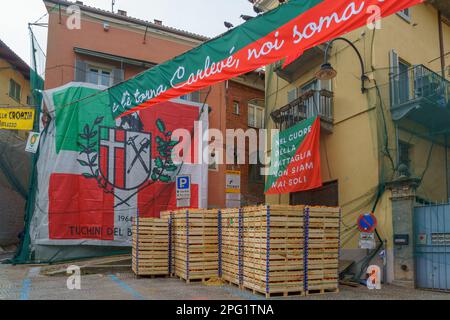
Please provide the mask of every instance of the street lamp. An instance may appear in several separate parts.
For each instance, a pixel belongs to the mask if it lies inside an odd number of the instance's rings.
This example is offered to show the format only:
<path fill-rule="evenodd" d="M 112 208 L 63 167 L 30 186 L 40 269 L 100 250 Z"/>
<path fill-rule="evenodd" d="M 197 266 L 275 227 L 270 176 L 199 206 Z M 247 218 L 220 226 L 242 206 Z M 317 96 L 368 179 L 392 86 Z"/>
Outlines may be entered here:
<path fill-rule="evenodd" d="M 331 46 L 335 41 L 340 40 L 347 42 L 355 51 L 357 53 L 361 66 L 361 90 L 363 94 L 368 91 L 365 85 L 365 81 L 370 79 L 365 75 L 365 70 L 364 63 L 362 57 L 360 53 L 356 47 L 351 41 L 343 37 L 339 37 L 334 39 L 328 43 L 325 51 L 325 55 L 324 62 L 321 67 L 321 68 L 316 74 L 316 78 L 320 80 L 331 80 L 337 76 L 337 72 L 328 61 L 328 53 Z"/>

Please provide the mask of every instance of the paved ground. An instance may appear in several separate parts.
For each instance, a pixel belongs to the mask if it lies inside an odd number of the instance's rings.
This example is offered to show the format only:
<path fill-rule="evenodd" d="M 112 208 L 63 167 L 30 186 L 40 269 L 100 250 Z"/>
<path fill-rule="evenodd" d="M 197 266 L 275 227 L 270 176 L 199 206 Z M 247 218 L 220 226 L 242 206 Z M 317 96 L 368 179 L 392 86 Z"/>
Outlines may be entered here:
<path fill-rule="evenodd" d="M 49 277 L 41 275 L 39 266 L 20 266 L 0 265 L 0 300 L 4 299 L 13 300 L 17 299 L 28 300 L 48 299 L 53 300 L 78 300 L 82 299 L 97 300 L 104 300 L 108 299 L 117 300 L 151 300 L 155 299 L 174 300 L 254 300 L 265 299 L 261 296 L 252 294 L 227 285 L 219 286 L 205 286 L 201 284 L 187 284 L 177 279 L 157 279 L 137 278 L 130 272 L 83 275 L 81 279 L 81 290 L 67 290 L 67 278 L 63 276 Z M 340 293 L 305 297 L 292 297 L 286 298 L 291 300 L 324 299 L 362 299 L 366 300 L 389 299 L 417 299 L 450 300 L 450 294 L 408 289 L 389 285 L 378 291 L 371 291 L 364 287 L 353 288 L 342 286 Z"/>

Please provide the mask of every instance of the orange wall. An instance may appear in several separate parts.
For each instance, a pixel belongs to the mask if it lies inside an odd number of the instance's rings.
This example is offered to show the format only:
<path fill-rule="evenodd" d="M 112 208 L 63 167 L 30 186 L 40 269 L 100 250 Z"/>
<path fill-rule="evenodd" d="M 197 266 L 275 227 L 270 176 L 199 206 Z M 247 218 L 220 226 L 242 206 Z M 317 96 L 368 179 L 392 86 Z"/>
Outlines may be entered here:
<path fill-rule="evenodd" d="M 120 26 L 111 23 L 109 32 L 104 32 L 102 22 L 83 16 L 80 30 L 69 30 L 66 26 L 66 17 L 62 16 L 62 24 L 59 23 L 59 15 L 57 11 L 49 14 L 48 42 L 45 85 L 46 89 L 58 87 L 74 80 L 74 68 L 76 57 L 74 47 L 86 49 L 157 63 L 161 63 L 174 57 L 194 47 L 194 43 L 177 39 L 170 39 L 166 36 L 148 34 L 144 45 L 144 31 L 129 27 Z M 225 84 L 214 85 L 206 103 L 212 108 L 209 121 L 211 128 L 225 130 L 226 113 Z M 209 207 L 225 207 L 225 167 L 221 165 L 218 172 L 209 172 Z M 144 69 L 127 66 L 125 70 L 125 79 L 130 78 Z M 95 60 L 89 56 L 89 60 Z"/>

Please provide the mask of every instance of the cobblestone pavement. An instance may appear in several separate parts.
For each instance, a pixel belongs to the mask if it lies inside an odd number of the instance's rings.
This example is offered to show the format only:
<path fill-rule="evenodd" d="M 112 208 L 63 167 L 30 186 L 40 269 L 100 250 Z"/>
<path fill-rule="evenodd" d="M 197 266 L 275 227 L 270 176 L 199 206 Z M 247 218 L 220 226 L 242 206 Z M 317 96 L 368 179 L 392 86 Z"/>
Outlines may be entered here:
<path fill-rule="evenodd" d="M 152 300 L 156 299 L 177 300 L 259 300 L 264 298 L 228 285 L 218 286 L 206 286 L 198 283 L 189 284 L 174 278 L 137 278 L 130 272 L 107 274 L 82 275 L 81 282 L 81 290 L 67 290 L 67 277 L 63 276 L 50 277 L 41 275 L 39 266 L 20 266 L 0 265 L 0 300 L 14 300 L 18 299 L 27 300 L 123 300 Z M 339 293 L 303 297 L 275 298 L 276 299 L 303 300 L 337 300 L 360 299 L 366 300 L 395 299 L 450 300 L 450 294 L 419 290 L 415 290 L 389 285 L 378 291 L 372 291 L 362 286 L 357 288 L 342 286 Z"/>

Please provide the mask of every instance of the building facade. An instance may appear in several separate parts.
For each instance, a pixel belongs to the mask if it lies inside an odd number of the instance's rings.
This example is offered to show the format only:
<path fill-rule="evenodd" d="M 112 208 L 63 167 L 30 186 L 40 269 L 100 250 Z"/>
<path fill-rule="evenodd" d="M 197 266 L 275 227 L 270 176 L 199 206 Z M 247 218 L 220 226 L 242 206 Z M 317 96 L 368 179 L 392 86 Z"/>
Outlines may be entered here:
<path fill-rule="evenodd" d="M 3 42 L 0 39 L 0 106 L 13 107 L 27 107 L 32 105 L 32 98 L 30 86 L 30 67 L 12 50 Z M 19 131 L 17 133 L 20 138 L 25 139 L 27 136 L 27 132 Z"/>
<path fill-rule="evenodd" d="M 226 128 L 234 131 L 237 138 L 233 140 L 236 144 L 236 149 L 234 154 L 233 165 L 227 164 L 227 171 L 239 172 L 240 176 L 240 205 L 243 206 L 261 204 L 265 203 L 264 190 L 264 177 L 261 173 L 261 168 L 255 152 L 250 146 L 250 138 L 253 135 L 259 138 L 260 130 L 265 128 L 264 71 L 257 71 L 231 80 L 226 83 L 227 91 L 227 95 Z M 245 137 L 245 148 L 237 145 L 238 136 L 242 137 L 243 134 Z M 245 160 L 240 163 L 239 158 L 240 153 L 245 154 Z"/>
<path fill-rule="evenodd" d="M 450 120 L 449 105 L 450 28 L 449 24 L 450 10 L 447 1 L 430 1 L 381 20 L 380 29 L 364 27 L 344 35 L 356 48 L 363 60 L 366 91 L 361 92 L 361 72 L 357 54 L 346 41 L 333 41 L 330 48 L 329 62 L 338 74 L 333 80 L 318 80 L 316 75 L 324 61 L 326 44 L 310 49 L 283 70 L 278 63 L 266 69 L 266 107 L 270 116 L 267 120 L 267 129 L 285 129 L 308 117 L 319 115 L 321 119 L 321 162 L 323 187 L 317 190 L 266 197 L 268 204 L 302 204 L 338 206 L 342 208 L 341 244 L 343 249 L 341 259 L 354 262 L 353 274 L 363 275 L 368 262 L 377 263 L 385 270 L 386 281 L 414 285 L 416 272 L 415 246 L 417 235 L 414 231 L 414 208 L 421 204 L 448 202 L 449 197 L 448 138 Z M 360 233 L 356 225 L 358 215 L 373 212 L 378 220 L 379 247 L 372 256 L 367 257 L 367 250 L 359 248 Z M 260 0 L 255 3 L 265 10 L 276 7 L 278 1 Z M 378 259 L 383 252 L 385 260 Z M 400 239 L 409 239 L 402 244 Z"/>
<path fill-rule="evenodd" d="M 160 21 L 149 22 L 129 17 L 125 11 L 120 10 L 114 13 L 83 5 L 81 1 L 73 2 L 58 0 L 44 0 L 49 15 L 48 41 L 45 85 L 46 89 L 54 88 L 73 81 L 93 83 L 106 86 L 110 86 L 130 78 L 141 72 L 181 54 L 199 45 L 209 38 L 166 26 Z M 247 121 L 245 113 L 229 121 L 228 109 L 235 99 L 241 104 L 242 110 L 246 110 L 248 100 L 264 98 L 264 80 L 260 79 L 256 86 L 251 76 L 246 76 L 238 80 L 215 85 L 208 89 L 190 94 L 181 98 L 201 103 L 205 102 L 210 106 L 209 123 L 210 127 L 225 132 L 226 128 L 233 128 L 242 121 Z M 208 196 L 208 203 L 211 208 L 223 208 L 226 204 L 226 164 L 219 164 L 210 166 L 209 176 L 210 186 Z M 72 19 L 77 16 L 81 17 L 79 26 Z"/>

